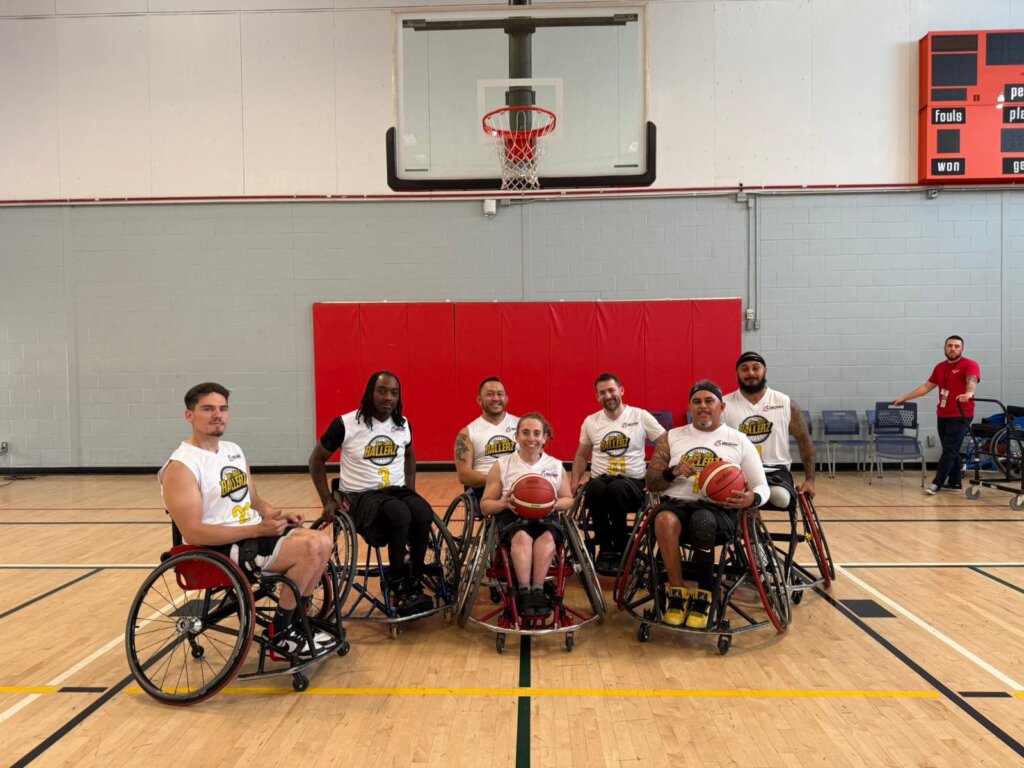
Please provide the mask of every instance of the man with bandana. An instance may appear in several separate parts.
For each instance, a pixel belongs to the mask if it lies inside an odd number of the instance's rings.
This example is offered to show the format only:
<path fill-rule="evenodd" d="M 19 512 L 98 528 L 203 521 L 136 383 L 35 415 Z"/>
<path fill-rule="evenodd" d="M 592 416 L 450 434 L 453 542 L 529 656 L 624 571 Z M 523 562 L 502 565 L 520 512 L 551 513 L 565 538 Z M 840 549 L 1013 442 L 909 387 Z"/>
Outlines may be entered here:
<path fill-rule="evenodd" d="M 661 493 L 661 502 L 654 512 L 653 525 L 669 582 L 668 605 L 663 617 L 666 624 L 697 629 L 706 629 L 710 612 L 714 582 L 714 553 L 716 534 L 733 535 L 736 529 L 737 514 L 740 510 L 763 505 L 768 498 L 769 490 L 762 463 L 752 443 L 740 432 L 724 424 L 721 417 L 726 409 L 720 388 L 708 379 L 693 384 L 689 394 L 689 411 L 692 418 L 691 424 L 673 429 L 659 437 L 646 476 L 647 490 Z M 748 485 L 743 491 L 733 491 L 731 498 L 717 505 L 699 496 L 700 473 L 705 466 L 721 459 L 741 466 Z M 693 559 L 698 571 L 696 588 L 688 590 L 683 580 L 680 542 L 683 537 L 694 547 Z"/>
<path fill-rule="evenodd" d="M 584 419 L 581 429 L 579 446 L 573 461 L 570 491 L 575 495 L 586 469 L 587 461 L 591 460 L 591 478 L 586 486 L 586 501 L 594 527 L 599 553 L 594 566 L 601 575 L 615 575 L 628 540 L 627 514 L 638 510 L 643 502 L 646 440 L 656 440 L 666 431 L 648 411 L 623 404 L 624 389 L 618 377 L 611 373 L 601 373 L 594 383 L 597 400 L 604 408 Z"/>
<path fill-rule="evenodd" d="M 961 489 L 961 468 L 959 452 L 975 412 L 974 394 L 980 379 L 980 368 L 977 362 L 963 356 L 964 342 L 960 336 L 954 335 L 947 338 L 944 345 L 945 360 L 936 365 L 929 380 L 917 388 L 895 400 L 893 405 L 899 405 L 928 393 L 938 387 L 937 425 L 942 451 L 933 481 L 925 490 L 927 494 L 934 495 L 940 492 L 944 486 L 956 490 Z"/>
<path fill-rule="evenodd" d="M 723 397 L 727 407 L 723 417 L 725 423 L 745 434 L 754 445 L 762 459 L 770 488 L 769 504 L 780 509 L 788 509 L 793 501 L 788 490 L 796 487 L 790 470 L 792 462 L 789 444 L 790 434 L 796 439 L 804 471 L 804 481 L 796 490 L 811 497 L 815 496 L 815 454 L 812 440 L 801 410 L 788 396 L 767 386 L 767 364 L 758 352 L 747 351 L 740 356 L 736 364 L 738 390 Z"/>

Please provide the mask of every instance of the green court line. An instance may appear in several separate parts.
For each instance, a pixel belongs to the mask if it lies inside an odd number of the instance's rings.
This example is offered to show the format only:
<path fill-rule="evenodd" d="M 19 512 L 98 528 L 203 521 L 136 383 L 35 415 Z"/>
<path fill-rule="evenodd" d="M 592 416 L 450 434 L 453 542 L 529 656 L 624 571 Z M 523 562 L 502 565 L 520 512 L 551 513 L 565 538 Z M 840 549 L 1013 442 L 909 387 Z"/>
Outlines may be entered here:
<path fill-rule="evenodd" d="M 530 754 L 531 731 L 530 724 L 531 702 L 530 696 L 519 696 L 518 703 L 517 737 L 516 742 L 516 768 L 530 768 L 531 761 Z M 520 664 L 519 685 L 520 689 L 529 689 L 531 684 L 531 637 L 523 634 L 520 645 Z"/>

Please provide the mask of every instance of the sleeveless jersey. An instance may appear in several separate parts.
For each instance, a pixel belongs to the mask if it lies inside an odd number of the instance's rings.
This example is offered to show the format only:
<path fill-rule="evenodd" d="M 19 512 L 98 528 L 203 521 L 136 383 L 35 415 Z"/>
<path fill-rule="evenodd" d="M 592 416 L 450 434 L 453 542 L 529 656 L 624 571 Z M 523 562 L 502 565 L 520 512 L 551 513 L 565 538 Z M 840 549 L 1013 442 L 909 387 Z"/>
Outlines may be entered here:
<path fill-rule="evenodd" d="M 723 397 L 726 407 L 723 413 L 723 421 L 729 426 L 745 434 L 754 445 L 766 466 L 790 469 L 792 462 L 789 444 L 789 428 L 791 417 L 791 404 L 789 396 L 767 387 L 758 403 L 752 405 L 738 390 Z"/>
<path fill-rule="evenodd" d="M 252 508 L 248 488 L 247 463 L 239 445 L 221 440 L 216 454 L 183 441 L 157 474 L 162 488 L 164 475 L 170 462 L 177 461 L 189 469 L 196 478 L 202 498 L 202 523 L 212 525 L 239 526 L 258 525 L 262 520 L 260 514 Z"/>
<path fill-rule="evenodd" d="M 497 461 L 502 484 L 502 499 L 507 499 L 513 485 L 520 478 L 528 474 L 540 474 L 551 482 L 557 497 L 564 475 L 564 469 L 561 463 L 555 458 L 543 453 L 537 463 L 530 465 L 523 460 L 518 452 L 500 457 Z"/>
<path fill-rule="evenodd" d="M 504 419 L 497 425 L 491 423 L 481 416 L 467 426 L 469 437 L 474 449 L 474 459 L 473 470 L 486 474 L 497 459 L 504 455 L 514 453 L 517 448 L 515 436 L 519 418 L 506 413 Z"/>
<path fill-rule="evenodd" d="M 402 427 L 397 426 L 390 417 L 384 422 L 371 418 L 372 427 L 368 427 L 363 419 L 356 420 L 356 410 L 341 416 L 345 431 L 340 451 L 340 487 L 347 492 L 359 492 L 392 486 L 401 486 L 405 484 L 404 465 L 406 447 L 412 441 L 410 421 L 406 419 Z"/>
<path fill-rule="evenodd" d="M 697 472 L 689 478 L 676 477 L 664 494 L 673 498 L 688 501 L 699 500 L 699 475 L 702 468 L 717 460 L 726 460 L 740 465 L 747 479 L 748 486 L 764 501 L 768 498 L 769 491 L 763 465 L 751 442 L 739 431 L 723 424 L 711 432 L 700 431 L 691 425 L 675 428 L 668 432 L 668 443 L 670 454 L 669 466 L 674 467 L 685 458 L 695 465 Z"/>
<path fill-rule="evenodd" d="M 631 478 L 642 479 L 646 471 L 645 439 L 656 440 L 665 430 L 648 411 L 627 405 L 617 419 L 609 419 L 604 409 L 587 417 L 581 426 L 580 443 L 592 445 L 591 470 L 593 476 L 610 475 L 623 475 Z"/>

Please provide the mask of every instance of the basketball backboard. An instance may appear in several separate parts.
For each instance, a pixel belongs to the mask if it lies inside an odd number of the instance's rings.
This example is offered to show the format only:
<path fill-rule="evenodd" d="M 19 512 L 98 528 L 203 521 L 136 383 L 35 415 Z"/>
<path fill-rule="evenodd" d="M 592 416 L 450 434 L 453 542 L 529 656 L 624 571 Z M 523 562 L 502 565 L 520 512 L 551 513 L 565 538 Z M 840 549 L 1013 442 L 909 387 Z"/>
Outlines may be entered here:
<path fill-rule="evenodd" d="M 574 6 L 512 6 L 496 9 L 418 10 L 395 12 L 396 124 L 387 134 L 388 184 L 395 190 L 454 189 L 497 189 L 501 186 L 500 164 L 493 140 L 482 130 L 483 115 L 506 106 L 537 106 L 554 113 L 558 125 L 544 139 L 544 152 L 539 162 L 539 187 L 618 186 L 650 185 L 655 179 L 655 132 L 647 117 L 645 6 L 635 5 L 586 7 Z"/>

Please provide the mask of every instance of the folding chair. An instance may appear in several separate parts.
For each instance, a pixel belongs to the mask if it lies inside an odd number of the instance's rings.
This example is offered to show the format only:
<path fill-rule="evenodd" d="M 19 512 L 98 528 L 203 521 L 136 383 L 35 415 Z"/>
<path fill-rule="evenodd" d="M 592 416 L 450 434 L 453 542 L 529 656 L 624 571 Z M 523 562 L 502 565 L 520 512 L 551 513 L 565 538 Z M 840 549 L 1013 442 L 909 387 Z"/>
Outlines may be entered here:
<path fill-rule="evenodd" d="M 905 461 L 920 461 L 922 475 L 921 484 L 923 488 L 927 478 L 927 473 L 924 454 L 918 435 L 919 429 L 917 403 L 908 403 L 898 406 L 888 402 L 877 402 L 872 427 L 868 481 L 870 485 L 876 466 L 879 478 L 883 477 L 883 461 L 899 461 L 901 474 Z"/>
<path fill-rule="evenodd" d="M 862 467 L 861 450 L 865 452 L 865 464 L 867 451 L 870 444 L 868 440 L 861 436 L 861 428 L 857 412 L 852 410 L 822 410 L 823 430 L 828 458 L 829 472 L 829 477 L 835 477 L 836 457 L 837 450 L 841 448 L 850 448 L 854 449 L 858 472 Z"/>

